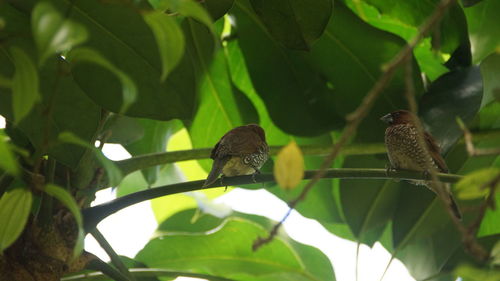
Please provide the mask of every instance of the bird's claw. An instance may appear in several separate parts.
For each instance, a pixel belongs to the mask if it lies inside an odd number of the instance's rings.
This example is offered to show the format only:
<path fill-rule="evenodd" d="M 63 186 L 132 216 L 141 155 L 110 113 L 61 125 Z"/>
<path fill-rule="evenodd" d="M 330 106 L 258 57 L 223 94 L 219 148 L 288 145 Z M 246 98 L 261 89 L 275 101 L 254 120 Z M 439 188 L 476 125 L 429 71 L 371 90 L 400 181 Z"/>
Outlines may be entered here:
<path fill-rule="evenodd" d="M 221 175 L 220 179 L 219 177 L 220 183 L 221 186 L 223 186 L 225 185 L 224 193 L 225 191 L 226 193 L 228 186 L 224 184 L 223 179 L 224 179 L 224 175 Z"/>
<path fill-rule="evenodd" d="M 258 183 L 257 182 L 255 178 L 255 175 L 261 172 L 256 172 L 252 174 L 252 180 L 254 183 Z"/>
<path fill-rule="evenodd" d="M 431 179 L 431 175 L 430 171 L 426 169 L 427 170 L 424 170 L 422 174 L 425 180 L 426 179 Z"/>
<path fill-rule="evenodd" d="M 397 171 L 397 169 L 393 167 L 389 164 L 386 164 L 385 167 L 386 171 L 385 172 L 387 177 L 389 177 L 389 175 L 392 171 L 393 172 Z M 401 180 L 397 178 L 393 178 L 393 181 L 398 182 Z"/>

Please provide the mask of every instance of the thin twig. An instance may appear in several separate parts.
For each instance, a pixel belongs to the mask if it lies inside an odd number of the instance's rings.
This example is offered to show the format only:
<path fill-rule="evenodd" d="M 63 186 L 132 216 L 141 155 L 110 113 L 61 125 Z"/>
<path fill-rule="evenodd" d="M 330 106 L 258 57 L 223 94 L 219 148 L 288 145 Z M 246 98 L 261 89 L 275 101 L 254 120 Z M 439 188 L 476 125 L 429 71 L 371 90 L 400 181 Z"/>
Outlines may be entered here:
<path fill-rule="evenodd" d="M 466 249 L 476 258 L 481 261 L 485 260 L 489 257 L 485 249 L 479 244 L 475 238 L 475 234 L 473 234 L 465 227 L 460 219 L 456 217 L 455 213 L 451 204 L 451 200 L 447 191 L 449 188 L 444 183 L 440 182 L 437 175 L 439 171 L 433 164 L 431 161 L 427 161 L 425 170 L 430 173 L 432 180 L 428 184 L 443 204 L 451 220 L 459 232 L 461 233 L 463 242 Z M 431 154 L 424 138 L 424 129 L 419 118 L 415 118 L 414 123 L 417 130 L 417 139 L 419 146 L 424 148 L 426 154 L 424 159 L 432 159 Z M 414 93 L 415 93 L 412 82 L 407 79 L 404 80 L 407 80 L 406 87 L 406 96 L 410 109 L 411 107 L 413 112 L 417 117 L 416 106 L 416 101 Z M 406 77 L 410 74 L 406 73 Z"/>
<path fill-rule="evenodd" d="M 447 10 L 457 0 L 442 0 L 436 8 L 433 13 L 419 29 L 416 35 L 388 64 L 383 67 L 382 74 L 370 90 L 366 95 L 357 109 L 346 117 L 347 123 L 339 140 L 332 148 L 330 153 L 323 162 L 320 169 L 304 188 L 298 197 L 289 203 L 289 208 L 294 209 L 298 203 L 304 199 L 311 189 L 325 174 L 326 169 L 330 167 L 332 162 L 338 155 L 341 149 L 350 139 L 355 133 L 362 120 L 366 117 L 377 98 L 390 81 L 398 67 L 402 65 L 412 54 L 414 48 L 422 39 L 442 18 Z M 253 244 L 254 251 L 263 245 L 272 241 L 279 228 L 287 218 L 288 213 L 272 229 L 268 237 L 264 238 L 260 237 Z"/>
<path fill-rule="evenodd" d="M 464 140 L 468 154 L 473 157 L 476 156 L 496 155 L 500 155 L 500 148 L 491 148 L 487 149 L 481 148 L 475 148 L 473 141 L 472 135 L 468 128 L 465 125 L 461 119 L 457 118 L 457 122 L 461 129 L 462 129 L 464 136 Z"/>

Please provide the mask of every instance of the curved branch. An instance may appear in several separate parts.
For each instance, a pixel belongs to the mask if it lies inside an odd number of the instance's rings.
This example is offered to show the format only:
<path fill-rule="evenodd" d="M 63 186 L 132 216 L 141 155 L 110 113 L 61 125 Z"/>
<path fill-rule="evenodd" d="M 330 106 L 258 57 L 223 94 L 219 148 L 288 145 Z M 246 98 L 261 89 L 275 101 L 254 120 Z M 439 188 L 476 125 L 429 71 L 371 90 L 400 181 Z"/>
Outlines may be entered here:
<path fill-rule="evenodd" d="M 121 197 L 99 205 L 82 210 L 84 221 L 84 228 L 87 233 L 93 230 L 99 222 L 108 216 L 122 209 L 140 202 L 163 196 L 191 191 L 218 187 L 235 186 L 257 183 L 274 182 L 273 174 L 261 174 L 253 176 L 251 175 L 246 176 L 226 177 L 206 187 L 203 187 L 204 180 L 186 182 L 162 186 L 141 191 Z M 341 169 L 327 169 L 324 178 L 363 179 L 383 179 L 424 180 L 429 178 L 429 176 L 419 172 L 407 171 L 391 171 L 384 169 L 372 169 L 345 168 Z M 463 178 L 458 175 L 438 173 L 440 181 L 453 183 Z M 317 172 L 317 170 L 310 170 L 305 172 L 304 179 L 311 179 Z"/>

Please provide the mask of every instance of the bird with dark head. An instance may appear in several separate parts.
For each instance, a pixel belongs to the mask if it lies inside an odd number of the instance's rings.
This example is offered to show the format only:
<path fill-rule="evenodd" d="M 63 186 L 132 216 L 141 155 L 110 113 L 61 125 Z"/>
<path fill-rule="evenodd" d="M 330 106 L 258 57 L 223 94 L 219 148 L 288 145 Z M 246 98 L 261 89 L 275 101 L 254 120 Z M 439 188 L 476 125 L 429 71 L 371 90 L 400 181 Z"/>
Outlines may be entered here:
<path fill-rule="evenodd" d="M 385 143 L 390 164 L 392 169 L 399 170 L 408 170 L 426 172 L 430 172 L 428 167 L 433 167 L 439 172 L 444 173 L 448 173 L 448 168 L 442 156 L 441 156 L 439 147 L 431 135 L 427 132 L 423 131 L 423 138 L 418 137 L 419 131 L 416 123 L 418 117 L 410 111 L 402 110 L 398 110 L 381 117 L 381 120 L 389 125 L 385 132 Z M 448 202 L 455 216 L 461 220 L 461 213 L 452 195 L 449 184 L 444 184 L 447 193 L 449 197 Z M 419 185 L 424 185 L 435 192 L 432 185 L 427 181 L 411 181 L 411 183 Z"/>
<path fill-rule="evenodd" d="M 211 152 L 211 157 L 214 161 L 210 172 L 203 186 L 207 186 L 215 182 L 221 173 L 224 176 L 250 175 L 260 173 L 261 166 L 268 160 L 269 147 L 266 142 L 265 132 L 261 127 L 255 124 L 249 124 L 249 125 L 237 127 L 231 130 L 224 135 L 215 146 Z"/>

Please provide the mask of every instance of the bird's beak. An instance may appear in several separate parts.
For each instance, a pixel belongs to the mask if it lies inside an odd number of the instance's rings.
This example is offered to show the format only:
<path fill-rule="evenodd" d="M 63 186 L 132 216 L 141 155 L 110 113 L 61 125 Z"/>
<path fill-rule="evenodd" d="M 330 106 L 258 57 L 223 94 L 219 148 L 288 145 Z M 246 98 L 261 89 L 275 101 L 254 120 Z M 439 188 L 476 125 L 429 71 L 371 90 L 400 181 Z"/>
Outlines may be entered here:
<path fill-rule="evenodd" d="M 388 124 L 391 124 L 393 122 L 393 118 L 390 112 L 389 114 L 387 114 L 381 117 L 380 120 Z"/>

